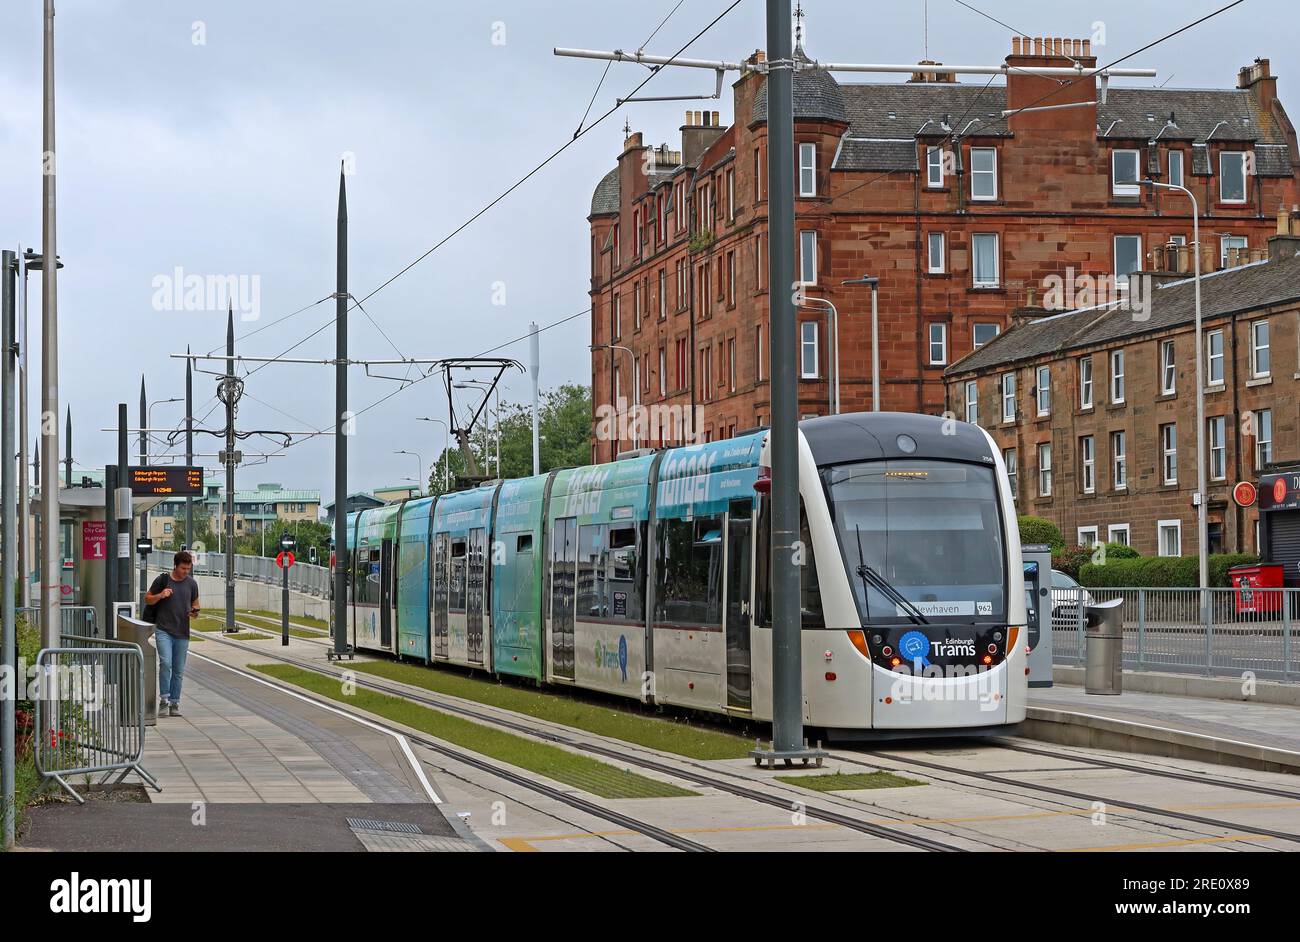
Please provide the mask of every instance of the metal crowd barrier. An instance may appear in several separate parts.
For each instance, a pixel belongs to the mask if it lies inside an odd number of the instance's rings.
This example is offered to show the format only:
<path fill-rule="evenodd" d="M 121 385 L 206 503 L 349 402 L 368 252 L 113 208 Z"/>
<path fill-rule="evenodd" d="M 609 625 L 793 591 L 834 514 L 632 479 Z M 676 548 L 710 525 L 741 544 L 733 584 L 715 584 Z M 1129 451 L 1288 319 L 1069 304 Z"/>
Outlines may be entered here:
<path fill-rule="evenodd" d="M 1300 618 L 1300 589 L 1256 589 L 1244 592 L 1236 588 L 1206 588 L 1203 612 L 1201 590 L 1194 588 L 1090 588 L 1082 589 L 1053 589 L 1053 652 L 1055 663 L 1083 667 L 1086 662 L 1085 622 L 1087 604 L 1123 599 L 1124 669 L 1238 677 L 1249 671 L 1262 680 L 1300 681 L 1293 642 L 1295 626 Z"/>
<path fill-rule="evenodd" d="M 78 606 L 60 605 L 60 635 L 73 636 L 78 639 L 89 638 L 99 638 L 101 634 L 98 624 L 98 616 L 95 608 L 91 606 Z M 17 607 L 16 615 L 25 616 L 34 623 L 40 619 L 40 607 Z"/>
<path fill-rule="evenodd" d="M 141 764 L 145 734 L 144 656 L 138 644 L 69 635 L 60 636 L 64 647 L 41 649 L 36 659 L 38 690 L 31 694 L 35 706 L 34 751 L 36 768 L 44 778 L 55 780 L 80 803 L 85 802 L 68 781 L 69 777 L 103 775 L 97 785 L 121 783 L 132 770 L 154 790 L 162 789 Z"/>
<path fill-rule="evenodd" d="M 331 581 L 329 568 L 297 561 L 289 571 L 289 586 L 291 590 L 323 598 L 329 598 Z M 234 568 L 236 579 L 262 582 L 280 586 L 283 576 L 273 557 L 251 556 L 236 554 Z M 195 553 L 194 575 L 225 576 L 225 554 L 214 552 Z M 163 571 L 171 569 L 174 553 L 167 551 L 154 551 L 148 558 L 149 571 Z"/>

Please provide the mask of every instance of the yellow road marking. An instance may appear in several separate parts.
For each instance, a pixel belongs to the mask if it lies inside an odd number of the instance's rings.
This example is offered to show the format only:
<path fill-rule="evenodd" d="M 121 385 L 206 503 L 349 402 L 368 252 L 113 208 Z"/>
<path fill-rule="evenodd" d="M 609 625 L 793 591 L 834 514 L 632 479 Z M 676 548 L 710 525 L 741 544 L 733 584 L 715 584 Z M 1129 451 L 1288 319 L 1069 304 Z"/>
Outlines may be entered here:
<path fill-rule="evenodd" d="M 1231 842 L 1243 840 L 1266 840 L 1271 838 L 1267 835 L 1242 834 L 1213 837 L 1205 837 L 1193 839 L 1185 839 L 1162 842 L 1139 843 L 1083 848 L 1065 848 L 1058 851 L 1068 853 L 1130 851 L 1221 842 Z"/>

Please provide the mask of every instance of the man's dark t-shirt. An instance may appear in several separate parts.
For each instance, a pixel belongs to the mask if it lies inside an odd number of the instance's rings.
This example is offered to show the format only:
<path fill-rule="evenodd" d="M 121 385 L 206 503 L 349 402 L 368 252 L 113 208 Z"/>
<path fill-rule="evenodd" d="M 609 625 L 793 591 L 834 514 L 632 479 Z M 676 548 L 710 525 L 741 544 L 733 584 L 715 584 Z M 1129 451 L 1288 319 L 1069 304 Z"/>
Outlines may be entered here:
<path fill-rule="evenodd" d="M 149 588 L 149 595 L 156 595 L 168 587 L 173 591 L 170 597 L 159 599 L 155 605 L 156 617 L 155 625 L 176 638 L 190 639 L 189 612 L 198 597 L 198 586 L 195 580 L 188 576 L 180 581 L 175 581 L 169 571 L 157 577 Z"/>

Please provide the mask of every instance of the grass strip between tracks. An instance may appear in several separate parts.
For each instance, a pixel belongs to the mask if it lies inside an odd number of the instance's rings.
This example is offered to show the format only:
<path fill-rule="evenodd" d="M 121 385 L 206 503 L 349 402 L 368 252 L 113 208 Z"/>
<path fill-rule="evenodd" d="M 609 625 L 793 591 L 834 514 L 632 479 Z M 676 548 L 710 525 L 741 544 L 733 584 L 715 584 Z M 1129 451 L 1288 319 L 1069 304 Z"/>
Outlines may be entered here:
<path fill-rule="evenodd" d="M 696 793 L 560 748 L 434 710 L 397 697 L 358 687 L 352 694 L 345 694 L 339 679 L 290 665 L 250 665 L 251 669 L 334 700 L 371 713 L 474 752 L 605 798 L 686 797 Z"/>
<path fill-rule="evenodd" d="M 888 772 L 879 771 L 868 773 L 834 773 L 818 775 L 788 776 L 775 776 L 777 781 L 821 792 L 890 788 L 923 785 L 921 781 L 907 778 Z"/>
<path fill-rule="evenodd" d="M 291 626 L 295 625 L 307 629 L 317 629 L 311 637 L 318 637 L 320 632 L 328 632 L 328 622 L 310 616 L 290 614 L 289 619 Z M 237 610 L 237 615 L 251 616 L 261 619 L 274 621 L 276 625 L 280 624 L 282 616 L 281 612 L 274 612 L 267 610 Z"/>
<path fill-rule="evenodd" d="M 470 677 L 447 670 L 432 669 L 413 664 L 387 661 L 369 661 L 349 665 L 355 670 L 440 693 L 523 714 L 531 717 L 692 759 L 708 760 L 744 758 L 752 746 L 751 741 L 729 733 L 693 726 L 683 722 L 640 715 L 602 703 L 588 702 L 560 694 L 542 692 Z"/>

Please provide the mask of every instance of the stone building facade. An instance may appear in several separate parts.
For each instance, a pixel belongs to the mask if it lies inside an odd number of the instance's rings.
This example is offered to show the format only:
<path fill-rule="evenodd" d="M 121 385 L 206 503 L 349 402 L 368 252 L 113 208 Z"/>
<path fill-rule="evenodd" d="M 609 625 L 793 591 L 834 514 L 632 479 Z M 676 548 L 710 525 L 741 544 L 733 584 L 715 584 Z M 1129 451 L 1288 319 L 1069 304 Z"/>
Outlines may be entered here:
<path fill-rule="evenodd" d="M 1142 304 L 1115 303 L 1054 314 L 1029 308 L 1016 313 L 1013 326 L 992 342 L 960 360 L 946 371 L 946 406 L 958 417 L 984 426 L 999 445 L 1011 473 L 1019 511 L 1056 522 L 1068 542 L 1120 541 L 1147 555 L 1196 554 L 1196 432 L 1194 283 L 1184 270 L 1140 273 Z M 1270 467 L 1300 459 L 1300 217 L 1281 212 L 1267 259 L 1208 274 L 1202 280 L 1208 540 L 1211 552 L 1259 552 L 1258 512 L 1233 502 L 1232 488 L 1239 481 L 1255 481 Z"/>
<path fill-rule="evenodd" d="M 1198 198 L 1209 266 L 1262 256 L 1278 208 L 1300 201 L 1300 151 L 1266 60 L 1256 60 L 1230 89 L 1109 88 L 1101 105 L 1095 78 L 1068 84 L 1011 71 L 1005 84 L 961 84 L 919 70 L 909 82 L 851 85 L 810 67 L 795 72 L 796 270 L 809 301 L 799 309 L 798 352 L 783 368 L 798 370 L 800 415 L 826 414 L 837 359 L 843 412 L 871 407 L 870 288 L 841 282 L 878 276 L 882 406 L 934 414 L 944 408 L 944 370 L 1009 326 L 1012 310 L 1041 301 L 1045 284 L 1073 273 L 1124 280 L 1167 242 L 1191 242 L 1191 211 L 1183 194 L 1140 188 L 1136 178 L 1182 181 Z M 688 112 L 678 148 L 646 145 L 640 132 L 628 134 L 616 164 L 595 189 L 590 214 L 594 460 L 604 461 L 633 446 L 684 441 L 679 418 L 692 419 L 699 439 L 716 439 L 769 422 L 766 86 L 763 72 L 751 67 L 732 87 L 732 124 L 723 126 L 718 112 Z M 1015 39 L 1007 66 L 1096 64 L 1086 41 Z M 638 405 L 664 421 L 640 430 L 599 420 L 641 414 Z M 1073 107 L 1001 115 L 1040 102 Z M 838 309 L 838 357 L 825 301 Z M 760 68 L 761 52 L 747 61 Z"/>

